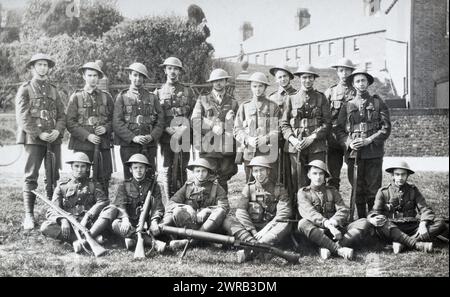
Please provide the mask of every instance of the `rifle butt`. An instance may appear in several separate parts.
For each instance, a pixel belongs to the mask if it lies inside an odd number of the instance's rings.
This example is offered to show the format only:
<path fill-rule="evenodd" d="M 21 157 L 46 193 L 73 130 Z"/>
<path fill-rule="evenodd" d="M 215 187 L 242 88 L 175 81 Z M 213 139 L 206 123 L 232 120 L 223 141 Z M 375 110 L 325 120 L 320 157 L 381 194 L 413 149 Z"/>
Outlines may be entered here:
<path fill-rule="evenodd" d="M 86 233 L 84 234 L 85 238 L 89 245 L 95 257 L 99 257 L 105 254 L 107 251 L 104 247 L 99 244 L 90 234 Z"/>
<path fill-rule="evenodd" d="M 145 253 L 144 240 L 142 234 L 138 233 L 137 236 L 137 242 L 134 254 L 134 258 L 145 258 Z"/>

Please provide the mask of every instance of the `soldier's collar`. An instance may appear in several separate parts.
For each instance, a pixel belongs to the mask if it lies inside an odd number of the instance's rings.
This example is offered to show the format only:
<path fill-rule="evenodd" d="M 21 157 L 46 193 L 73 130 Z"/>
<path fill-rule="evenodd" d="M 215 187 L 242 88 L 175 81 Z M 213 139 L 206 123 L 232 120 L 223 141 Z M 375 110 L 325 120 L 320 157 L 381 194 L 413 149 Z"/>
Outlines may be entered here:
<path fill-rule="evenodd" d="M 370 95 L 368 91 L 367 90 L 363 91 L 356 90 L 356 97 L 359 98 L 366 99 L 370 98 Z"/>
<path fill-rule="evenodd" d="M 212 92 L 214 96 L 218 101 L 222 102 L 224 100 L 225 94 L 225 90 L 224 90 L 221 92 L 219 92 L 214 89 L 212 89 Z"/>
<path fill-rule="evenodd" d="M 82 176 L 84 177 L 77 178 L 73 177 L 74 182 L 79 183 L 84 183 L 88 181 L 90 179 L 86 176 Z"/>
<path fill-rule="evenodd" d="M 324 184 L 323 184 L 319 186 L 311 185 L 311 183 L 309 187 L 311 187 L 309 188 L 317 192 L 318 191 L 319 191 L 323 190 L 324 186 Z"/>
<path fill-rule="evenodd" d="M 338 84 L 339 85 L 343 87 L 348 87 L 347 83 L 345 82 L 347 81 L 339 81 Z"/>
<path fill-rule="evenodd" d="M 87 84 L 83 87 L 83 89 L 84 91 L 90 94 L 93 94 L 97 92 L 98 91 L 96 87 L 94 88 L 89 87 Z"/>
<path fill-rule="evenodd" d="M 31 81 L 33 83 L 39 86 L 43 85 L 48 83 L 48 79 L 39 79 L 35 77 L 33 77 Z"/>
<path fill-rule="evenodd" d="M 301 91 L 308 94 L 314 91 L 314 88 L 312 87 L 307 89 L 302 85 L 300 88 Z"/>
<path fill-rule="evenodd" d="M 293 87 L 290 84 L 285 87 L 279 86 L 278 91 L 277 90 L 278 94 L 283 95 L 283 93 L 284 91 L 284 94 L 288 94 L 288 91 Z"/>

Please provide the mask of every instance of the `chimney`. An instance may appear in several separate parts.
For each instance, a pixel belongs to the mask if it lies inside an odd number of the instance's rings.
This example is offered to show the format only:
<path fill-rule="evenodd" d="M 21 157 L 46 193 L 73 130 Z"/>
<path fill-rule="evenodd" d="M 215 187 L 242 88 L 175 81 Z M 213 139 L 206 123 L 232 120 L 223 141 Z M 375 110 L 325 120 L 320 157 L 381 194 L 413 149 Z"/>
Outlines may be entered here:
<path fill-rule="evenodd" d="M 248 39 L 253 36 L 253 30 L 254 30 L 250 22 L 244 22 L 240 29 L 240 30 L 242 34 L 242 41 L 244 41 Z"/>
<path fill-rule="evenodd" d="M 307 9 L 303 8 L 298 8 L 296 16 L 296 21 L 298 30 L 300 30 L 304 28 L 310 24 L 310 20 L 311 16 Z"/>

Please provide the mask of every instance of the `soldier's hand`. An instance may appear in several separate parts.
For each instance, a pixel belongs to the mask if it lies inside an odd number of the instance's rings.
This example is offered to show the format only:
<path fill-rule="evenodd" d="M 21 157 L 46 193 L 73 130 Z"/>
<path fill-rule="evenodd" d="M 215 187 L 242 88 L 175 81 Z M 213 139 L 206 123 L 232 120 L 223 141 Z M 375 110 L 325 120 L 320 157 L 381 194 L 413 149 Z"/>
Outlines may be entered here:
<path fill-rule="evenodd" d="M 354 140 L 350 143 L 350 148 L 353 150 L 359 150 L 362 146 L 363 148 L 363 140 L 360 138 L 358 138 Z"/>
<path fill-rule="evenodd" d="M 147 144 L 151 143 L 153 141 L 153 137 L 150 135 L 145 135 L 146 143 Z"/>
<path fill-rule="evenodd" d="M 424 241 L 426 241 L 430 240 L 429 231 L 428 233 L 428 228 L 425 221 L 420 221 L 418 229 L 417 234 L 421 236 Z"/>
<path fill-rule="evenodd" d="M 95 129 L 95 134 L 98 135 L 102 135 L 106 133 L 106 128 L 102 126 L 97 126 Z"/>
<path fill-rule="evenodd" d="M 49 142 L 49 138 L 50 134 L 46 132 L 43 132 L 39 134 L 39 138 L 44 141 L 47 142 Z"/>
<path fill-rule="evenodd" d="M 86 227 L 89 221 L 89 215 L 86 214 L 83 218 L 80 223 L 82 226 Z"/>
<path fill-rule="evenodd" d="M 146 144 L 146 137 L 142 135 L 137 135 L 139 136 L 135 136 L 132 141 L 135 143 L 142 145 Z"/>
<path fill-rule="evenodd" d="M 248 140 L 248 145 L 256 148 L 257 146 L 257 138 L 255 137 L 249 137 Z"/>
<path fill-rule="evenodd" d="M 123 218 L 120 227 L 120 231 L 123 236 L 126 236 L 131 228 L 131 224 L 128 218 Z"/>
<path fill-rule="evenodd" d="M 71 229 L 69 221 L 67 219 L 63 218 L 62 220 L 61 218 L 61 233 L 62 239 L 67 240 L 69 240 L 71 231 L 69 230 Z"/>
<path fill-rule="evenodd" d="M 87 138 L 89 142 L 93 143 L 94 144 L 100 144 L 101 142 L 101 138 L 98 136 L 94 134 L 89 134 Z"/>
<path fill-rule="evenodd" d="M 303 139 L 303 140 L 300 144 L 300 148 L 301 150 L 305 149 L 311 145 L 315 139 L 315 136 L 314 138 L 311 134 L 311 136 L 309 136 Z"/>
<path fill-rule="evenodd" d="M 225 120 L 230 121 L 228 120 L 233 120 L 235 116 L 235 114 L 233 110 L 229 110 L 226 115 L 225 118 Z"/>
<path fill-rule="evenodd" d="M 173 127 L 166 127 L 165 130 L 169 135 L 173 135 L 176 131 Z"/>
<path fill-rule="evenodd" d="M 386 222 L 386 217 L 383 215 L 375 215 L 377 216 L 369 217 L 368 219 L 369 223 L 376 227 L 382 227 Z"/>
<path fill-rule="evenodd" d="M 255 237 L 258 233 L 256 230 L 257 229 L 253 229 L 250 231 L 252 235 L 253 236 Z"/>
<path fill-rule="evenodd" d="M 214 134 L 218 135 L 222 135 L 223 133 L 223 128 L 221 126 L 217 125 L 213 126 L 212 130 Z"/>
<path fill-rule="evenodd" d="M 268 140 L 268 136 L 258 136 L 256 142 L 257 147 L 260 147 L 267 144 Z"/>
<path fill-rule="evenodd" d="M 297 138 L 292 136 L 292 137 L 289 138 L 289 141 L 295 149 L 300 150 L 301 150 L 300 147 L 301 141 Z"/>
<path fill-rule="evenodd" d="M 154 236 L 158 236 L 160 234 L 160 230 L 158 224 L 156 220 L 152 220 L 154 221 L 151 221 L 150 227 L 150 231 Z"/>
<path fill-rule="evenodd" d="M 258 233 L 254 234 L 254 238 L 257 240 L 259 240 L 263 237 L 262 236 L 261 232 L 256 232 Z"/>
<path fill-rule="evenodd" d="M 49 143 L 52 143 L 59 137 L 60 133 L 58 130 L 54 129 L 49 135 L 48 140 Z"/>
<path fill-rule="evenodd" d="M 363 140 L 362 138 L 362 146 L 366 146 L 372 143 L 372 140 L 368 138 L 364 138 Z"/>

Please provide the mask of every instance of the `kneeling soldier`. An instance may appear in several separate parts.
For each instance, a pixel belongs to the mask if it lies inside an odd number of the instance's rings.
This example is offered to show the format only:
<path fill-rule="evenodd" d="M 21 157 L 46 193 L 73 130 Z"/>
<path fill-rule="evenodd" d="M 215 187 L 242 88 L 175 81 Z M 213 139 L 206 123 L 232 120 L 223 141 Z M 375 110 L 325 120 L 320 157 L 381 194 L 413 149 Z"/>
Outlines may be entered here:
<path fill-rule="evenodd" d="M 256 241 L 273 245 L 278 244 L 289 234 L 290 230 L 289 222 L 276 222 L 289 219 L 292 213 L 292 206 L 287 192 L 281 183 L 276 183 L 270 178 L 271 162 L 264 156 L 257 156 L 252 159 L 248 166 L 251 168 L 254 181 L 249 182 L 244 188 L 242 192 L 242 197 L 234 216 L 228 216 L 224 223 L 224 227 L 229 234 L 242 241 Z M 239 264 L 255 257 L 256 253 L 252 250 L 240 250 L 237 255 Z"/>
<path fill-rule="evenodd" d="M 148 174 L 147 171 L 152 169 L 152 165 L 144 154 L 133 154 L 125 164 L 129 166 L 129 171 L 131 172 L 132 178 L 124 181 L 117 190 L 117 194 L 111 205 L 104 209 L 100 215 L 96 223 L 91 229 L 92 236 L 98 235 L 111 224 L 113 232 L 124 238 L 126 248 L 130 250 L 136 246 L 136 229 L 139 222 L 140 214 L 146 198 L 149 191 L 151 191 L 151 200 L 147 223 L 149 227 L 149 232 L 155 236 L 159 235 L 159 231 L 158 224 L 163 216 L 164 208 L 161 199 L 161 190 L 159 184 L 155 180 L 153 174 Z M 155 239 L 155 249 L 159 252 L 163 252 L 165 248 L 165 243 Z M 144 241 L 146 245 L 153 245 L 152 238 L 149 234 L 144 233 Z"/>
<path fill-rule="evenodd" d="M 215 168 L 208 159 L 199 158 L 188 165 L 187 168 L 193 171 L 193 177 L 188 180 L 174 195 L 166 205 L 163 225 L 174 225 L 177 227 L 184 227 L 209 232 L 215 232 L 221 227 L 224 220 L 229 209 L 229 204 L 225 190 L 220 186 L 216 178 L 213 174 Z M 187 243 L 187 240 L 173 240 L 170 244 L 171 248 L 174 249 L 181 247 Z"/>
<path fill-rule="evenodd" d="M 405 161 L 401 161 L 385 170 L 393 176 L 393 183 L 379 189 L 376 196 L 373 211 L 369 216 L 369 222 L 377 228 L 378 234 L 385 238 L 394 241 L 393 245 L 394 253 L 399 253 L 405 246 L 409 248 L 429 252 L 433 250 L 432 240 L 445 231 L 446 227 L 443 219 L 437 218 L 432 210 L 426 203 L 424 198 L 416 186 L 407 182 L 409 175 L 414 174 L 414 172 Z M 417 209 L 420 215 L 420 219 L 416 218 Z"/>
<path fill-rule="evenodd" d="M 311 181 L 310 185 L 302 188 L 298 192 L 298 209 L 302 218 L 299 222 L 298 229 L 302 233 L 310 240 L 320 247 L 320 254 L 323 259 L 328 259 L 332 254 L 336 254 L 350 261 L 353 257 L 353 249 L 349 247 L 354 245 L 365 237 L 370 231 L 371 227 L 369 223 L 366 219 L 360 219 L 346 226 L 349 210 L 345 205 L 338 191 L 333 187 L 325 185 L 325 179 L 330 176 L 326 164 L 320 160 L 314 160 L 307 165 L 308 171 L 308 177 Z M 334 240 L 330 239 L 332 236 Z"/>
<path fill-rule="evenodd" d="M 88 227 L 92 225 L 103 208 L 109 204 L 108 196 L 107 198 L 100 183 L 94 183 L 89 177 L 91 163 L 87 155 L 81 152 L 73 153 L 72 158 L 65 163 L 71 164 L 72 172 L 72 178 L 65 181 L 61 181 L 54 191 L 52 202 L 73 215 L 80 220 L 81 225 Z M 51 208 L 47 212 L 46 216 L 47 220 L 41 225 L 41 232 L 46 236 L 56 239 L 73 243 L 73 248 L 76 253 L 81 253 L 84 242 L 78 241 L 73 229 L 68 220 L 62 217 Z"/>

